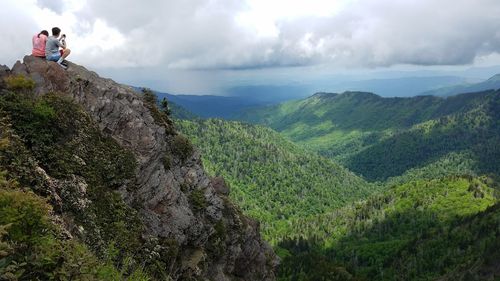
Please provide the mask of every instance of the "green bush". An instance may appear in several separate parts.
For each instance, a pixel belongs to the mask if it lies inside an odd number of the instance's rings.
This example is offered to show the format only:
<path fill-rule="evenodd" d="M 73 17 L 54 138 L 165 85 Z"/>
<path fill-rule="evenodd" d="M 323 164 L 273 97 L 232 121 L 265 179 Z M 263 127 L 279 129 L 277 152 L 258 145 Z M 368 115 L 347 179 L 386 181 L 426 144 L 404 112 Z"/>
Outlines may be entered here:
<path fill-rule="evenodd" d="M 165 127 L 168 134 L 173 134 L 174 130 L 173 123 L 168 116 L 170 115 L 170 111 L 168 107 L 168 102 L 164 98 L 160 104 L 161 108 L 162 109 L 158 108 L 158 99 L 156 95 L 152 90 L 145 88 L 142 89 L 143 96 L 143 100 L 145 105 L 149 110 L 156 124 Z"/>
<path fill-rule="evenodd" d="M 93 222 L 85 222 L 86 216 L 79 217 L 79 220 L 83 222 L 86 228 L 97 227 L 99 233 L 94 236 L 102 241 L 104 245 L 109 245 L 106 249 L 99 248 L 96 244 L 93 249 L 101 255 L 108 256 L 108 260 L 112 262 L 117 266 L 121 266 L 125 258 L 129 256 L 133 256 L 140 252 L 142 246 L 141 237 L 143 226 L 138 216 L 137 211 L 131 208 L 124 202 L 119 194 L 113 191 L 100 189 L 98 190 L 93 190 L 91 196 L 93 203 L 90 208 L 92 213 L 96 216 Z M 116 250 L 115 254 L 110 253 L 111 248 Z"/>
<path fill-rule="evenodd" d="M 20 243 L 30 246 L 37 243 L 51 228 L 48 218 L 49 206 L 41 198 L 30 192 L 26 192 L 6 190 L 0 190 L 0 225 L 10 225 L 8 229 L 8 237 L 11 242 Z"/>
<path fill-rule="evenodd" d="M 148 104 L 149 105 L 156 105 L 157 101 L 157 97 L 155 93 L 150 89 L 146 88 L 144 88 L 142 89 L 143 97 L 144 102 Z"/>
<path fill-rule="evenodd" d="M 175 239 L 150 237 L 145 243 L 143 247 L 145 259 L 145 266 L 155 280 L 171 280 L 170 275 L 176 275 L 176 266 L 181 264 L 180 245 Z"/>
<path fill-rule="evenodd" d="M 30 78 L 23 75 L 13 75 L 6 77 L 4 80 L 6 84 L 7 88 L 7 89 L 18 92 L 25 91 L 30 91 L 34 89 L 35 87 L 35 81 Z"/>
<path fill-rule="evenodd" d="M 0 280 L 96 280 L 95 272 L 99 265 L 98 261 L 88 250 L 85 246 L 75 240 L 57 240 L 58 230 L 50 221 L 49 214 L 50 208 L 45 200 L 31 192 L 24 192 L 20 190 L 9 190 L 5 185 L 0 190 Z"/>
<path fill-rule="evenodd" d="M 189 198 L 191 205 L 195 211 L 199 211 L 203 210 L 208 206 L 204 193 L 204 191 L 199 189 L 196 189 L 190 193 Z"/>
<path fill-rule="evenodd" d="M 226 250 L 226 245 L 225 243 L 227 230 L 225 224 L 223 220 L 220 220 L 215 223 L 214 228 L 214 232 L 209 238 L 207 245 L 207 252 L 214 257 L 218 257 L 222 255 Z"/>
<path fill-rule="evenodd" d="M 174 137 L 172 141 L 172 150 L 175 154 L 179 156 L 181 160 L 186 160 L 193 154 L 194 150 L 194 148 L 189 139 L 184 136 L 184 135 L 179 134 L 175 136 Z"/>
<path fill-rule="evenodd" d="M 172 115 L 171 114 L 171 111 L 169 107 L 169 104 L 166 98 L 163 98 L 161 102 L 160 103 L 160 107 L 162 112 L 163 112 L 168 116 Z"/>

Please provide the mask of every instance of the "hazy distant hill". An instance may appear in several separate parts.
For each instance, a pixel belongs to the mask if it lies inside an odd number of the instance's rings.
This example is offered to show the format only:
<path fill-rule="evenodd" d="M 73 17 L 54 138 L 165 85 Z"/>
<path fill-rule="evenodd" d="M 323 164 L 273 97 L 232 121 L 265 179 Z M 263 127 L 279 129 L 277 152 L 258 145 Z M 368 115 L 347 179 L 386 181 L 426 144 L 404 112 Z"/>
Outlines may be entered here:
<path fill-rule="evenodd" d="M 334 92 L 357 91 L 371 92 L 384 97 L 409 97 L 418 95 L 423 92 L 439 88 L 460 85 L 468 82 L 467 78 L 456 76 L 417 76 L 413 77 L 386 78 L 368 79 L 360 79 L 349 77 L 315 81 L 314 83 L 297 85 L 273 85 L 242 86 L 230 88 L 226 92 L 227 96 L 240 97 L 244 97 L 265 102 L 274 103 L 306 98 L 315 92 L 322 91 Z"/>
<path fill-rule="evenodd" d="M 249 99 L 245 97 L 234 97 L 210 95 L 175 95 L 163 92 L 153 91 L 160 101 L 165 97 L 170 104 L 173 110 L 174 117 L 181 119 L 193 119 L 194 117 L 211 118 L 231 118 L 245 109 L 260 106 L 269 105 L 269 103 L 253 99 Z M 141 92 L 143 88 L 141 87 L 132 87 L 139 92 Z"/>
<path fill-rule="evenodd" d="M 227 96 L 255 101 L 259 103 L 274 104 L 282 102 L 307 97 L 318 89 L 312 85 L 295 85 L 252 85 L 231 87 L 224 92 Z"/>
<path fill-rule="evenodd" d="M 268 105 L 268 103 L 261 102 L 254 100 L 241 97 L 231 97 L 208 95 L 173 95 L 165 93 L 155 92 L 160 100 L 164 97 L 173 102 L 183 107 L 193 113 L 201 117 L 206 118 L 216 117 L 223 118 L 230 118 L 244 109 L 256 106 Z"/>
<path fill-rule="evenodd" d="M 437 88 L 448 87 L 463 84 L 467 82 L 466 78 L 455 76 L 427 76 L 425 77 L 412 77 L 390 78 L 384 78 L 353 81 L 344 81 L 336 83 L 333 83 L 326 88 L 330 92 L 358 91 L 371 92 L 384 97 L 410 97 L 419 95 L 423 92 L 432 90 Z"/>
<path fill-rule="evenodd" d="M 174 118 L 179 119 L 191 120 L 199 118 L 198 116 L 181 106 L 171 101 L 168 101 L 168 105 L 171 112 L 171 116 Z"/>
<path fill-rule="evenodd" d="M 482 91 L 489 90 L 494 89 L 492 90 L 500 89 L 500 74 L 496 74 L 496 75 L 483 82 L 472 84 L 465 84 L 447 87 L 435 89 L 430 91 L 423 92 L 422 95 L 431 95 L 444 97 L 451 96 L 464 93 L 469 93 Z"/>
<path fill-rule="evenodd" d="M 325 83 L 320 81 L 316 84 L 266 85 L 251 85 L 231 87 L 223 91 L 223 95 L 175 95 L 167 93 L 155 92 L 161 100 L 165 96 L 168 100 L 181 106 L 193 113 L 204 118 L 216 118 L 233 119 L 243 111 L 249 108 L 278 104 L 284 102 L 306 98 L 312 93 L 322 89 L 327 89 L 330 91 L 342 92 L 348 90 L 370 91 L 382 96 L 394 96 L 405 97 L 414 96 L 422 92 L 442 87 L 463 84 L 467 81 L 463 78 L 454 76 L 435 76 L 431 77 L 412 77 L 360 80 L 345 80 Z"/>

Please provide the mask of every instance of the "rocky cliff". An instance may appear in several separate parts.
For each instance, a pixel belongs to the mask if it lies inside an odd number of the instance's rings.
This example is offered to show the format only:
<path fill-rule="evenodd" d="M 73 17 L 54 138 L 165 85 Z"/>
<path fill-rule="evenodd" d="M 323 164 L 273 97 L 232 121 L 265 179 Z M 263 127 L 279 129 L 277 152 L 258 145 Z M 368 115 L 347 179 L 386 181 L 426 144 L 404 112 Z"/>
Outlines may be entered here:
<path fill-rule="evenodd" d="M 92 159 L 102 164 L 102 168 L 92 168 L 99 173 L 117 165 L 116 174 L 130 167 L 131 175 L 125 178 L 111 177 L 114 172 L 107 172 L 99 177 L 107 180 L 98 181 L 76 168 L 68 175 L 58 175 L 50 169 L 50 163 L 35 163 L 37 176 L 45 183 L 42 194 L 48 198 L 53 207 L 53 217 L 66 231 L 67 239 L 79 239 L 97 252 L 110 247 L 105 242 L 120 240 L 105 237 L 107 225 L 117 225 L 111 219 L 102 224 L 102 217 L 108 215 L 93 207 L 93 201 L 100 201 L 96 186 L 111 189 L 125 205 L 124 233 L 133 228 L 131 222 L 136 220 L 140 234 L 137 248 L 149 254 L 136 255 L 146 260 L 150 257 L 163 262 L 154 265 L 174 280 L 273 280 L 277 259 L 269 245 L 260 238 L 259 223 L 245 216 L 228 199 L 228 189 L 223 180 L 211 178 L 204 172 L 199 155 L 186 138 L 176 132 L 174 124 L 147 96 L 136 93 L 132 88 L 101 77 L 81 66 L 71 63 L 66 71 L 54 63 L 26 55 L 23 62 L 17 62 L 10 71 L 7 67 L 0 67 L 0 78 L 19 75 L 31 78 L 35 83 L 33 91 L 36 96 L 56 93 L 69 98 L 84 111 L 68 117 L 77 131 L 63 143 L 78 143 L 64 156 L 83 169 L 93 166 Z M 94 145 L 92 126 L 98 129 L 100 142 Z M 89 117 L 90 125 L 77 125 L 84 124 L 85 116 Z M 112 151 L 124 151 L 113 155 Z M 95 147 L 103 147 L 102 152 Z M 153 262 L 143 261 L 146 265 Z M 127 153 L 132 157 L 125 157 Z"/>

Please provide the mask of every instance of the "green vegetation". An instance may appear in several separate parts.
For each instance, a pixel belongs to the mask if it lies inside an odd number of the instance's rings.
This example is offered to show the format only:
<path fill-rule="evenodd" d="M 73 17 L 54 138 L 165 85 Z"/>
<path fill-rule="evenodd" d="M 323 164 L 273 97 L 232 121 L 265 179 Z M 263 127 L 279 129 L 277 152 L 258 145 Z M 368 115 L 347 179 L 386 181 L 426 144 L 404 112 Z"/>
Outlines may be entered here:
<path fill-rule="evenodd" d="M 189 200 L 195 211 L 200 211 L 206 208 L 208 205 L 206 201 L 205 196 L 203 190 L 197 189 L 193 191 L 192 191 L 189 196 Z"/>
<path fill-rule="evenodd" d="M 189 139 L 184 136 L 180 134 L 173 136 L 172 144 L 171 145 L 173 153 L 174 153 L 179 156 L 181 160 L 186 160 L 193 154 L 194 150 L 194 148 Z"/>
<path fill-rule="evenodd" d="M 348 93 L 340 95 L 322 93 L 302 101 L 294 101 L 273 107 L 253 110 L 240 117 L 245 120 L 269 125 L 297 144 L 340 162 L 367 179 L 379 183 L 370 187 L 382 193 L 346 196 L 346 191 L 369 185 L 361 181 L 351 181 L 350 185 L 339 185 L 336 195 L 329 197 L 328 183 L 335 183 L 335 179 L 326 180 L 328 172 L 340 169 L 333 162 L 293 145 L 264 127 L 217 120 L 179 121 L 179 126 L 201 149 L 207 169 L 214 175 L 222 175 L 231 185 L 231 194 L 247 213 L 263 221 L 263 233 L 275 246 L 276 251 L 282 258 L 278 280 L 493 280 L 500 277 L 498 247 L 500 243 L 500 205 L 498 201 L 500 164 L 500 91 L 488 91 L 444 99 L 432 97 L 398 98 L 385 99 L 369 93 Z M 299 159 L 306 154 L 311 164 L 318 158 L 318 165 L 309 166 Z M 298 197 L 304 189 L 314 191 Z M 318 190 L 312 189 L 313 183 L 319 183 Z M 364 200 L 349 204 L 356 197 Z M 301 164 L 294 170 L 294 161 Z"/>
<path fill-rule="evenodd" d="M 294 228 L 289 233 L 295 233 L 294 229 L 309 229 L 305 238 L 291 238 L 280 243 L 283 262 L 280 271 L 281 280 L 317 280 L 307 278 L 317 273 L 317 269 L 301 262 L 303 260 L 318 259 L 337 274 L 349 274 L 361 280 L 433 280 L 443 277 L 448 280 L 452 276 L 470 276 L 461 280 L 477 280 L 500 273 L 493 271 L 486 271 L 499 257 L 494 249 L 499 245 L 500 211 L 494 184 L 489 178 L 449 177 L 430 181 L 419 180 L 392 187 L 382 194 L 374 196 L 365 201 L 313 218 L 303 219 L 293 222 Z M 495 253 L 493 258 L 489 253 Z M 334 278 L 325 280 L 338 280 Z"/>
<path fill-rule="evenodd" d="M 103 137 L 96 125 L 92 123 L 90 117 L 84 113 L 82 109 L 67 98 L 56 94 L 48 94 L 35 98 L 30 94 L 8 93 L 3 95 L 0 100 L 0 108 L 11 121 L 13 129 L 33 156 L 50 175 L 60 179 L 73 175 L 77 175 L 109 187 L 119 187 L 134 174 L 135 166 L 135 159 L 132 153 L 123 150 L 110 138 Z"/>
<path fill-rule="evenodd" d="M 111 265 L 97 259 L 88 249 L 85 245 L 73 240 L 60 240 L 60 230 L 50 222 L 49 213 L 50 207 L 42 198 L 29 191 L 23 191 L 3 184 L 0 188 L 0 248 L 0 280 L 101 280 L 101 277 L 112 275 L 118 278 L 126 278 L 122 273 L 118 271 Z M 133 275 L 140 274 L 139 269 Z M 148 280 L 144 279 L 128 279 L 131 280 Z"/>
<path fill-rule="evenodd" d="M 63 95 L 56 94 L 34 95 L 25 86 L 9 91 L 1 91 L 0 99 L 0 279 L 15 280 L 147 280 L 153 278 L 167 279 L 169 274 L 167 265 L 171 260 L 155 258 L 161 256 L 154 251 L 169 251 L 167 241 L 145 241 L 142 236 L 144 227 L 138 216 L 137 211 L 127 205 L 116 191 L 120 188 L 134 189 L 136 162 L 134 154 L 120 147 L 112 138 L 103 135 L 97 126 L 82 108 Z M 62 225 L 72 231 L 73 239 L 68 239 Z M 55 180 L 48 180 L 47 175 Z"/>
<path fill-rule="evenodd" d="M 22 152 L 20 158 L 26 157 L 26 150 L 21 150 L 22 146 L 3 119 L 0 123 L 1 130 L 0 141 L 0 160 L 1 166 L 0 173 L 0 280 L 7 280 L 144 280 L 149 280 L 139 267 L 130 272 L 118 271 L 110 259 L 100 260 L 83 244 L 75 240 L 60 239 L 66 235 L 58 225 L 54 224 L 51 216 L 52 208 L 47 204 L 46 200 L 29 189 L 23 188 L 13 179 L 11 174 L 1 169 L 10 168 L 6 165 L 5 156 L 11 157 L 12 148 L 16 147 Z M 16 166 L 23 163 L 14 160 L 11 166 Z M 29 168 L 32 163 L 28 162 L 24 168 Z M 114 279 L 106 278 L 114 275 Z M 141 276 L 145 278 L 134 278 Z"/>
<path fill-rule="evenodd" d="M 448 154 L 453 153 L 467 154 L 469 159 L 474 162 L 470 169 L 479 174 L 500 175 L 500 169 L 500 116 L 500 91 L 494 95 L 484 97 L 485 104 L 466 112 L 461 112 L 424 122 L 411 127 L 384 140 L 374 144 L 347 160 L 346 165 L 354 171 L 362 174 L 369 179 L 382 180 L 392 176 L 397 176 L 412 168 L 421 168 L 433 163 Z"/>
<path fill-rule="evenodd" d="M 159 104 L 156 94 L 151 90 L 147 88 L 142 88 L 142 92 L 144 104 L 149 110 L 154 120 L 159 126 L 163 126 L 169 134 L 174 134 L 174 130 L 172 122 L 169 116 L 171 114 L 168 103 L 164 98 Z"/>
<path fill-rule="evenodd" d="M 425 97 L 385 99 L 369 93 L 318 94 L 306 100 L 290 102 L 275 107 L 255 110 L 241 117 L 246 120 L 267 124 L 281 133 L 262 126 L 213 119 L 199 120 L 164 100 L 160 102 L 150 90 L 143 90 L 143 100 L 155 122 L 170 131 L 167 139 L 172 149 L 161 156 L 165 170 L 178 160 L 187 161 L 194 152 L 193 143 L 201 150 L 205 167 L 212 176 L 223 176 L 232 189 L 230 195 L 241 206 L 244 212 L 260 220 L 262 232 L 282 258 L 278 280 L 494 280 L 499 277 L 500 217 L 499 189 L 500 159 L 500 92 L 491 91 L 448 98 Z M 124 202 L 117 189 L 134 190 L 136 163 L 134 155 L 103 134 L 81 107 L 59 93 L 33 96 L 34 82 L 23 76 L 10 76 L 4 83 L 7 88 L 0 92 L 0 279 L 15 280 L 168 280 L 173 266 L 182 263 L 179 243 L 173 240 L 143 236 L 144 227 L 136 210 Z M 222 220 L 215 223 L 214 232 L 208 235 L 206 253 L 214 259 L 226 251 L 227 227 Z M 207 207 L 204 191 L 183 183 L 181 190 L 186 193 L 193 210 L 199 212 Z M 184 134 L 176 134 L 169 116 L 189 116 L 189 120 L 178 120 L 176 124 Z M 334 161 L 339 162 L 375 184 L 367 182 Z M 248 222 L 243 219 L 241 229 L 233 231 L 242 231 Z M 227 207 L 240 211 L 228 202 Z"/>
<path fill-rule="evenodd" d="M 7 89 L 14 91 L 30 91 L 34 89 L 35 87 L 35 83 L 32 79 L 28 78 L 23 75 L 13 75 L 5 78 L 5 81 Z"/>
<path fill-rule="evenodd" d="M 210 174 L 224 177 L 231 186 L 231 195 L 246 213 L 258 219 L 263 223 L 262 228 L 265 235 L 269 240 L 275 242 L 288 235 L 285 230 L 288 226 L 291 219 L 322 213 L 345 205 L 350 202 L 363 198 L 375 190 L 376 186 L 371 186 L 345 169 L 329 160 L 302 149 L 284 139 L 278 134 L 268 128 L 214 119 L 193 121 L 180 120 L 175 123 L 180 131 L 187 135 L 202 152 L 204 166 Z"/>
<path fill-rule="evenodd" d="M 338 161 L 349 169 L 371 181 L 384 181 L 388 178 L 402 176 L 406 171 L 420 169 L 439 161 L 448 155 L 467 154 L 467 158 L 475 163 L 467 168 L 478 174 L 498 174 L 500 150 L 498 144 L 500 139 L 499 128 L 500 91 L 487 91 L 479 93 L 459 95 L 445 99 L 431 96 L 424 96 L 409 98 L 383 98 L 369 93 L 349 92 L 342 94 L 319 93 L 305 100 L 288 102 L 277 106 L 252 110 L 241 115 L 240 119 L 268 125 L 296 143 Z"/>

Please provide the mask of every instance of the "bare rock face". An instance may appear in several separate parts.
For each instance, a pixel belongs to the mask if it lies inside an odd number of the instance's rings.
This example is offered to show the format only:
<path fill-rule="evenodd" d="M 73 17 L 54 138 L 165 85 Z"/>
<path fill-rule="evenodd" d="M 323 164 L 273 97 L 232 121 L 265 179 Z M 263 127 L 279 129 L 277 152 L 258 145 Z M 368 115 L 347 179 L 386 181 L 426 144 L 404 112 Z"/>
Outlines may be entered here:
<path fill-rule="evenodd" d="M 6 77 L 11 74 L 10 69 L 8 67 L 4 65 L 0 65 L 0 87 L 3 87 L 4 79 L 4 77 Z"/>
<path fill-rule="evenodd" d="M 69 96 L 89 113 L 104 134 L 110 136 L 124 148 L 133 152 L 138 163 L 134 190 L 119 189 L 122 198 L 130 205 L 138 206 L 140 217 L 147 229 L 143 236 L 174 239 L 181 248 L 182 262 L 177 271 L 179 275 L 171 277 L 180 279 L 186 276 L 208 280 L 275 280 L 274 272 L 278 260 L 271 247 L 260 238 L 258 222 L 244 216 L 228 199 L 229 189 L 222 179 L 210 179 L 203 169 L 199 154 L 196 150 L 188 156 L 177 154 L 178 134 L 172 126 L 158 121 L 140 95 L 131 88 L 103 78 L 79 65 L 69 63 L 69 67 L 66 71 L 55 63 L 27 55 L 23 63 L 17 62 L 11 70 L 12 74 L 30 76 L 36 83 L 35 93 L 59 92 Z M 79 193 L 85 194 L 85 183 L 80 183 L 76 177 L 74 185 Z M 0 67 L 0 75 L 9 71 Z M 77 202 L 84 208 L 86 201 Z"/>
<path fill-rule="evenodd" d="M 229 187 L 225 181 L 224 178 L 220 177 L 217 177 L 213 178 L 211 183 L 214 188 L 214 190 L 218 193 L 222 195 L 228 196 L 230 192 L 230 188 Z"/>

